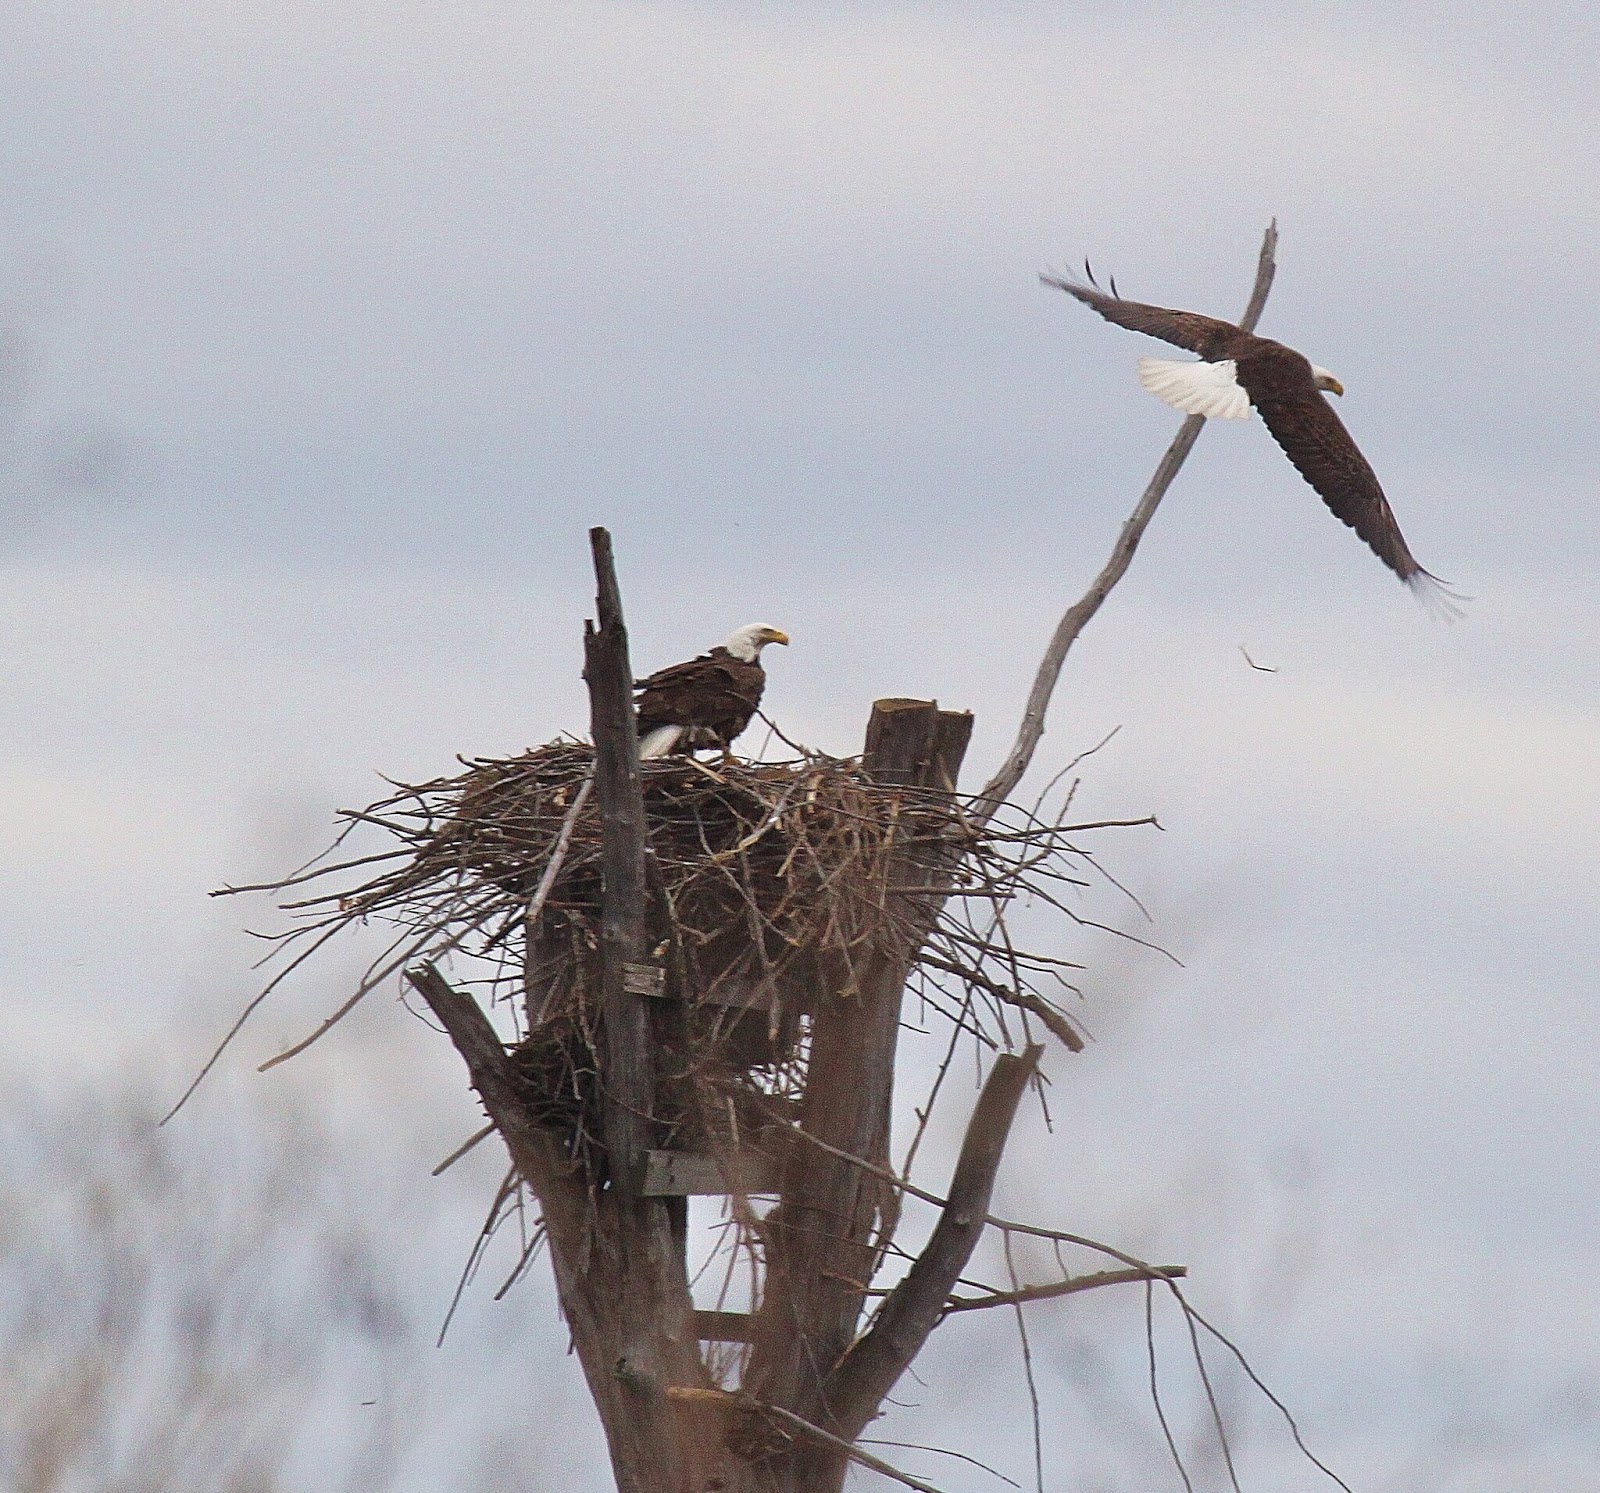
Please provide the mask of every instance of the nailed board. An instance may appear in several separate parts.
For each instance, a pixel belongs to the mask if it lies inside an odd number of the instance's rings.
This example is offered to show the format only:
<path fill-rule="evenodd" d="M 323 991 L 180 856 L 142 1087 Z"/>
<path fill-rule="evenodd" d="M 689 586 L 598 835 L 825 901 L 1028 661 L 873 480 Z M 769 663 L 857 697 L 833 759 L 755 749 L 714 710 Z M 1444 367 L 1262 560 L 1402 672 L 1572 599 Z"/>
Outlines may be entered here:
<path fill-rule="evenodd" d="M 752 1341 L 751 1317 L 747 1313 L 717 1310 L 696 1310 L 693 1314 L 694 1328 L 697 1340 L 703 1341 L 746 1342 Z"/>
<path fill-rule="evenodd" d="M 641 1196 L 703 1196 L 726 1195 L 738 1190 L 729 1184 L 717 1157 L 698 1153 L 648 1149 L 645 1153 L 645 1170 Z M 736 1170 L 747 1194 L 773 1193 L 777 1191 L 777 1169 L 767 1157 L 757 1152 L 745 1151 L 739 1155 Z"/>

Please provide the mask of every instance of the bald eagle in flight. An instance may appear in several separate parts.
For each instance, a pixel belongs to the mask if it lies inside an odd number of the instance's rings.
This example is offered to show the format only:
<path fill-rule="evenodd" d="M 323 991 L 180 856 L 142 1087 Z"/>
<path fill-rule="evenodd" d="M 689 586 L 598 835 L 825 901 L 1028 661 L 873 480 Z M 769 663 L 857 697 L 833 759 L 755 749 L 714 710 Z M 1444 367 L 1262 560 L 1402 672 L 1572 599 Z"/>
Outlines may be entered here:
<path fill-rule="evenodd" d="M 1282 450 L 1337 518 L 1350 527 L 1429 608 L 1453 616 L 1460 597 L 1414 560 L 1375 473 L 1322 393 L 1344 394 L 1340 380 L 1290 347 L 1204 315 L 1130 301 L 1099 290 L 1085 264 L 1089 285 L 1046 274 L 1041 279 L 1078 299 L 1114 324 L 1167 341 L 1199 355 L 1199 363 L 1141 357 L 1137 371 L 1142 387 L 1185 414 L 1246 420 L 1253 405 Z"/>
<path fill-rule="evenodd" d="M 788 645 L 790 640 L 785 632 L 764 624 L 750 624 L 736 630 L 723 643 L 695 659 L 666 667 L 635 684 L 641 760 L 649 760 L 715 746 L 729 755 L 732 741 L 745 729 L 761 701 L 766 675 L 760 661 L 761 650 L 770 643 Z"/>

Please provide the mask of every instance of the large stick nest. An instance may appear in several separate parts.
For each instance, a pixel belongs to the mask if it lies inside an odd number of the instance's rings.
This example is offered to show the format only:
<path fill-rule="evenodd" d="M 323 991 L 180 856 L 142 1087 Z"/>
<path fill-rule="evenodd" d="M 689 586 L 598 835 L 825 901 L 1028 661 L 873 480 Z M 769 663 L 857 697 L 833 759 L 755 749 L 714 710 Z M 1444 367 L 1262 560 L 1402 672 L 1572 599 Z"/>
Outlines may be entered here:
<path fill-rule="evenodd" d="M 898 961 L 923 1005 L 984 1046 L 1015 1047 L 1035 1020 L 1074 1048 L 1081 1042 L 1059 999 L 1071 991 L 1072 962 L 1017 948 L 1005 912 L 1020 898 L 1041 898 L 1059 907 L 1093 861 L 1069 841 L 1064 817 L 1009 808 L 983 823 L 960 797 L 873 782 L 855 760 L 807 757 L 776 764 L 675 759 L 643 764 L 655 980 L 663 1000 L 653 1004 L 667 1087 L 680 1093 L 681 1145 L 712 1144 L 703 1116 L 714 1111 L 721 1129 L 751 1123 L 744 1101 L 794 1098 L 803 1078 L 806 1019 L 818 1000 L 853 1000 L 880 961 Z M 511 1011 L 531 1103 L 546 1121 L 566 1131 L 575 1158 L 592 1153 L 601 877 L 601 825 L 592 792 L 593 749 L 562 739 L 510 759 L 473 759 L 455 776 L 410 786 L 357 813 L 326 858 L 272 886 L 296 924 L 274 936 L 282 977 L 336 934 L 360 922 L 387 925 L 395 934 L 342 1007 L 285 1057 L 316 1039 L 361 997 L 408 966 L 448 958 L 456 978 L 479 986 Z M 344 856 L 338 850 L 358 826 L 376 827 L 398 843 L 376 854 Z M 335 888 L 300 896 L 308 881 Z"/>

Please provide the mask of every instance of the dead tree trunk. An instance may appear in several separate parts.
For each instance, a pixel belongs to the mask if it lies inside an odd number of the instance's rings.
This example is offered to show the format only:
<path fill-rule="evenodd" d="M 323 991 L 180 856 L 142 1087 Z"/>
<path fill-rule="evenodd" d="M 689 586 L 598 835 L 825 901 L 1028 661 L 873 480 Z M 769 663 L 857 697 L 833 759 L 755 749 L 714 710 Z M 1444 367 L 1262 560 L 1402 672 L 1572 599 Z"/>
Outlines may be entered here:
<path fill-rule="evenodd" d="M 705 1460 L 722 1454 L 711 1437 L 687 1440 L 683 1416 L 665 1395 L 669 1385 L 711 1386 L 693 1339 L 691 1306 L 680 1255 L 673 1242 L 663 1199 L 628 1199 L 609 1187 L 597 1200 L 573 1169 L 557 1137 L 529 1118 L 525 1090 L 497 1033 L 472 997 L 451 987 L 430 965 L 409 972 L 411 980 L 462 1055 L 472 1083 L 524 1181 L 540 1202 L 561 1309 L 605 1434 L 619 1493 L 678 1493 L 715 1486 Z"/>
<path fill-rule="evenodd" d="M 854 1338 L 875 1265 L 877 1229 L 892 1229 L 897 1199 L 882 1178 L 841 1157 L 860 1158 L 887 1170 L 892 1087 L 903 989 L 919 928 L 931 914 L 926 899 L 906 898 L 901 912 L 906 935 L 902 946 L 878 952 L 857 975 L 856 988 L 818 991 L 800 1125 L 805 1134 L 824 1144 L 793 1149 L 780 1203 L 763 1228 L 767 1271 L 748 1388 L 761 1401 L 784 1405 L 818 1427 L 840 1435 L 842 1427 L 827 1401 L 827 1380 Z M 869 724 L 863 766 L 877 781 L 915 789 L 953 789 L 971 730 L 971 715 L 940 711 L 931 701 L 879 700 Z M 890 872 L 889 884 L 925 884 L 938 868 L 907 854 L 903 869 Z"/>
<path fill-rule="evenodd" d="M 702 1159 L 662 1152 L 649 996 L 646 836 L 626 642 L 607 535 L 593 534 L 600 623 L 585 630 L 586 666 L 596 750 L 594 788 L 604 835 L 603 919 L 599 969 L 600 1085 L 607 1172 L 599 1194 L 573 1168 L 556 1135 L 536 1122 L 508 1054 L 474 999 L 454 989 L 431 965 L 412 971 L 411 980 L 450 1034 L 519 1173 L 541 1203 L 561 1305 L 605 1432 L 619 1490 L 629 1493 L 823 1493 L 840 1488 L 859 1435 L 936 1323 L 984 1225 L 988 1198 L 1014 1110 L 1038 1060 L 1038 1049 L 997 1058 L 974 1116 L 945 1211 L 923 1256 L 862 1332 L 867 1290 L 899 1210 L 887 1149 L 902 992 L 918 945 L 939 913 L 941 886 L 960 847 L 905 846 L 890 856 L 893 938 L 854 967 L 825 965 L 825 987 L 812 992 L 811 1047 L 798 1122 L 785 1147 L 778 1203 L 760 1227 L 766 1274 L 755 1317 L 694 1312 L 685 1272 L 682 1198 L 670 1176 Z M 952 792 L 971 730 L 971 717 L 921 700 L 878 701 L 868 727 L 864 768 L 876 782 L 922 796 Z M 714 1387 L 696 1333 L 750 1340 L 750 1367 L 737 1394 Z"/>
<path fill-rule="evenodd" d="M 556 1139 L 529 1119 L 527 1101 L 503 1047 L 474 1001 L 454 990 L 431 967 L 410 976 L 461 1051 L 485 1108 L 505 1138 L 519 1172 L 541 1204 L 562 1309 L 604 1429 L 620 1493 L 686 1493 L 736 1485 L 721 1468 L 730 1458 L 716 1435 L 704 1433 L 704 1412 L 677 1407 L 666 1395 L 670 1387 L 711 1387 L 699 1350 L 683 1253 L 683 1198 L 642 1195 L 645 1157 L 655 1137 L 654 1049 L 648 1005 L 645 828 L 628 646 L 607 532 L 591 530 L 598 589 L 596 625 L 585 625 L 585 666 L 595 747 L 595 795 L 603 828 L 603 875 L 599 1008 L 601 1113 L 608 1173 L 597 1195 L 573 1170 Z"/>

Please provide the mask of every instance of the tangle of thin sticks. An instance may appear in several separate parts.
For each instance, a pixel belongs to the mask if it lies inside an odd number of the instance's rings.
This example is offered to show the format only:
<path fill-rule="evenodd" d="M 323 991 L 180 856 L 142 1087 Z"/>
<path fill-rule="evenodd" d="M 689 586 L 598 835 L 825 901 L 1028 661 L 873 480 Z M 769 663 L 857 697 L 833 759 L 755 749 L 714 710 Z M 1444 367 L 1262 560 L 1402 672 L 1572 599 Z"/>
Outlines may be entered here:
<path fill-rule="evenodd" d="M 1223 1416 L 1201 1346 L 1197 1325 L 1193 1313 L 1185 1313 L 1185 1322 L 1198 1375 L 1203 1386 L 1210 1417 L 1230 1482 L 1235 1493 L 1242 1493 Z"/>
<path fill-rule="evenodd" d="M 763 1095 L 796 1095 L 804 1073 L 796 1053 L 808 1002 L 821 987 L 849 997 L 869 953 L 897 950 L 909 956 L 918 994 L 960 1036 L 995 1050 L 1015 1047 L 1007 1010 L 1039 1018 L 1069 1049 L 1083 1046 L 1069 1009 L 1074 961 L 1025 948 L 1011 934 L 1007 908 L 1030 901 L 1058 908 L 1086 927 L 1102 926 L 1071 906 L 1083 887 L 1103 875 L 1078 838 L 1095 830 L 1148 824 L 1149 820 L 1067 822 L 1068 792 L 1057 806 L 1009 807 L 977 826 L 959 797 L 872 782 L 856 762 L 809 754 L 791 761 L 708 765 L 687 758 L 647 764 L 644 779 L 662 987 L 700 1014 L 692 1050 L 678 1053 L 678 1089 L 726 1088 L 728 1073 Z M 586 744 L 561 739 L 512 759 L 471 759 L 456 776 L 405 786 L 362 810 L 347 812 L 333 851 L 274 884 L 290 922 L 267 936 L 272 976 L 224 1039 L 225 1047 L 266 994 L 332 939 L 361 925 L 387 924 L 393 936 L 345 1000 L 311 1032 L 268 1061 L 281 1063 L 325 1034 L 370 992 L 411 966 L 455 954 L 458 973 L 484 987 L 491 1001 L 525 1003 L 524 1062 L 531 1084 L 545 1088 L 550 1117 L 575 1126 L 571 1154 L 580 1161 L 595 1154 L 594 1136 L 582 1112 L 593 1094 L 595 1013 L 584 1005 L 598 945 L 601 829 L 592 798 L 593 753 Z M 401 850 L 336 854 L 355 827 L 388 835 Z M 908 846 L 933 869 L 923 882 L 894 873 Z"/>
<path fill-rule="evenodd" d="M 1165 1418 L 1156 1377 L 1152 1294 L 1156 1285 L 1164 1285 L 1187 1319 L 1197 1325 L 1228 1350 L 1246 1376 L 1276 1410 L 1289 1429 L 1296 1446 L 1309 1463 L 1346 1493 L 1354 1493 L 1350 1486 L 1310 1450 L 1292 1413 L 1260 1377 L 1241 1348 L 1194 1307 L 1178 1284 L 1179 1272 L 1175 1267 L 1152 1264 L 1105 1242 L 1067 1231 L 1057 1230 L 989 1214 L 985 1221 L 1005 1238 L 1013 1233 L 1086 1249 L 1118 1261 L 1146 1284 L 1146 1332 L 1149 1361 L 1149 1385 L 1156 1410 L 1186 1485 L 1190 1483 Z M 948 1200 L 862 1158 L 849 1156 L 796 1128 L 793 1133 L 805 1143 L 838 1156 L 894 1185 L 904 1194 L 943 1210 Z"/>
<path fill-rule="evenodd" d="M 976 1467 L 1014 1488 L 1021 1488 L 1020 1484 L 997 1469 L 970 1455 L 949 1449 L 928 1444 L 888 1440 L 881 1438 L 858 1437 L 854 1444 L 858 1446 L 886 1446 L 900 1449 L 915 1450 L 952 1458 Z"/>

